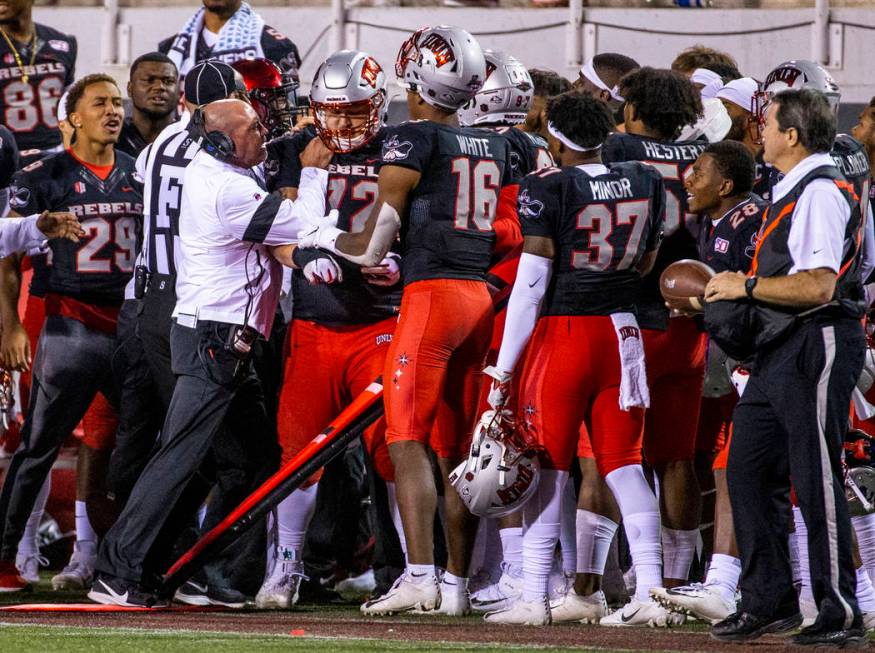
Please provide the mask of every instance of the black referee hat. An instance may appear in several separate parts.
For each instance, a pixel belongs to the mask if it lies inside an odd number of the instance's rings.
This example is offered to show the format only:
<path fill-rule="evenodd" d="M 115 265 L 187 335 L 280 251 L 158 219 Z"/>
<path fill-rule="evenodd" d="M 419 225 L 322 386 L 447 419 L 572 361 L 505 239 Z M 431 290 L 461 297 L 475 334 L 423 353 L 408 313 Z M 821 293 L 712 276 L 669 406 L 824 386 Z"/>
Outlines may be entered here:
<path fill-rule="evenodd" d="M 242 90 L 245 94 L 245 89 L 236 77 L 236 71 L 230 66 L 215 59 L 197 64 L 186 74 L 184 82 L 184 91 L 185 99 L 195 105 L 203 105 L 218 100 L 228 98 L 233 91 Z"/>

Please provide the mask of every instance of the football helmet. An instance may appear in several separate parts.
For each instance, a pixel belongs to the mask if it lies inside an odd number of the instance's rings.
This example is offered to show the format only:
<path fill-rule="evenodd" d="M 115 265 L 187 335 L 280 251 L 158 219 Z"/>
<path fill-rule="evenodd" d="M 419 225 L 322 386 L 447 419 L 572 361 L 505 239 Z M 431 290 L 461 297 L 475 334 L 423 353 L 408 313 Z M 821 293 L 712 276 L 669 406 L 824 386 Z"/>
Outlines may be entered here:
<path fill-rule="evenodd" d="M 806 60 L 792 60 L 783 63 L 772 70 L 760 85 L 752 100 L 751 113 L 756 117 L 758 128 L 758 141 L 762 140 L 762 131 L 765 121 L 765 111 L 769 103 L 775 95 L 787 90 L 815 89 L 824 93 L 832 109 L 837 114 L 841 96 L 839 87 L 827 71 L 820 65 L 814 62 Z"/>
<path fill-rule="evenodd" d="M 295 116 L 298 112 L 296 91 L 299 85 L 291 74 L 282 72 L 278 66 L 271 61 L 263 58 L 239 60 L 230 65 L 242 75 L 251 104 L 268 132 L 268 138 L 272 139 L 277 138 L 290 131 L 293 127 Z"/>
<path fill-rule="evenodd" d="M 339 153 L 356 150 L 374 138 L 384 124 L 388 108 L 386 82 L 386 75 L 375 59 L 364 52 L 352 50 L 343 50 L 333 54 L 319 66 L 312 84 L 310 94 L 311 109 L 319 137 L 328 148 Z M 337 122 L 346 124 L 331 125 L 337 117 Z"/>
<path fill-rule="evenodd" d="M 843 465 L 845 473 L 845 487 L 849 510 L 851 516 L 860 516 L 875 512 L 875 470 L 872 466 L 873 444 L 873 438 L 867 433 L 859 429 L 850 429 L 846 435 L 843 447 L 844 451 Z"/>
<path fill-rule="evenodd" d="M 517 510 L 531 497 L 537 486 L 540 473 L 540 466 L 535 448 L 528 444 L 518 431 L 515 423 L 508 411 L 487 410 L 482 415 L 475 429 L 468 459 L 456 467 L 449 476 L 449 480 L 471 513 L 483 517 L 501 517 Z"/>
<path fill-rule="evenodd" d="M 395 67 L 397 77 L 407 90 L 417 93 L 426 103 L 448 111 L 455 111 L 467 103 L 482 87 L 486 79 L 486 64 L 483 52 L 477 41 L 465 30 L 457 27 L 441 25 L 434 27 L 425 27 L 415 32 L 402 45 L 397 56 Z"/>
<path fill-rule="evenodd" d="M 497 123 L 505 125 L 520 124 L 524 122 L 534 94 L 534 84 L 528 71 L 522 63 L 511 55 L 495 50 L 483 50 L 486 63 L 486 80 L 483 86 L 472 99 L 458 111 L 459 121 L 462 126 L 471 126 L 484 123 Z"/>

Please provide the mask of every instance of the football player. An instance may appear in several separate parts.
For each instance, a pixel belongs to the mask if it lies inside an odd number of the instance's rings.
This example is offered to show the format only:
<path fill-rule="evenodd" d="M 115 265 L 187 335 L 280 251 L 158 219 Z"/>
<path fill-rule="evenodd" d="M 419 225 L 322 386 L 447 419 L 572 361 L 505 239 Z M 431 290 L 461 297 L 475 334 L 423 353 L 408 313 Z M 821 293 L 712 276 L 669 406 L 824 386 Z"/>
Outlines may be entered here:
<path fill-rule="evenodd" d="M 177 70 L 172 61 L 165 55 L 158 52 L 153 52 L 139 56 L 131 65 L 127 91 L 132 103 L 132 114 L 124 120 L 121 135 L 116 149 L 136 158 L 143 149 L 154 140 L 165 127 L 174 121 L 179 98 L 179 87 Z"/>
<path fill-rule="evenodd" d="M 600 53 L 585 63 L 579 71 L 578 78 L 573 85 L 575 89 L 589 94 L 607 104 L 614 115 L 617 125 L 622 125 L 623 121 L 622 107 L 624 100 L 618 91 L 619 81 L 628 73 L 641 67 L 633 58 L 617 53 Z"/>
<path fill-rule="evenodd" d="M 687 171 L 708 144 L 702 141 L 682 142 L 674 141 L 684 126 L 694 123 L 702 114 L 701 98 L 690 81 L 677 72 L 642 68 L 627 75 L 620 83 L 620 95 L 626 99 L 624 110 L 625 134 L 616 133 L 606 142 L 603 157 L 606 162 L 641 161 L 652 165 L 664 178 L 667 198 L 664 230 L 665 238 L 653 270 L 644 281 L 637 303 L 638 317 L 644 336 L 652 403 L 647 415 L 644 439 L 645 457 L 659 478 L 666 586 L 685 584 L 698 537 L 700 495 L 694 469 L 695 442 L 704 371 L 705 337 L 692 318 L 680 316 L 670 319 L 658 289 L 658 278 L 667 265 L 679 259 L 696 257 L 697 216 L 689 212 L 683 180 Z"/>
<path fill-rule="evenodd" d="M 76 38 L 47 26 L 35 23 L 32 18 L 33 0 L 11 0 L 0 6 L 0 55 L 3 74 L 0 83 L 2 118 L 0 122 L 14 133 L 24 164 L 34 161 L 48 152 L 59 149 L 61 138 L 56 115 L 57 103 L 65 88 L 74 82 L 77 50 Z"/>
<path fill-rule="evenodd" d="M 288 333 L 286 360 L 279 405 L 278 428 L 283 464 L 289 461 L 351 401 L 382 373 L 396 323 L 401 297 L 399 254 L 391 252 L 375 266 L 362 268 L 323 250 L 286 247 L 277 249 L 277 256 L 290 253 L 296 268 L 293 273 L 294 318 Z M 338 211 L 338 227 L 351 232 L 361 231 L 377 197 L 377 182 L 388 100 L 385 74 L 375 59 L 361 51 L 344 50 L 330 56 L 318 69 L 309 95 L 316 129 L 298 131 L 292 139 L 292 151 L 300 151 L 316 136 L 334 153 L 329 167 L 327 206 Z M 302 554 L 307 527 L 314 513 L 321 470 L 277 506 L 278 551 L 276 561 L 255 599 L 258 608 L 287 608 L 296 603 L 299 585 L 304 573 Z M 390 498 L 395 494 L 394 473 L 384 441 L 385 421 L 380 420 L 365 432 L 365 442 L 379 476 L 386 482 Z M 297 190 L 301 170 L 296 154 L 283 161 L 275 183 L 281 187 Z"/>
<path fill-rule="evenodd" d="M 445 614 L 463 614 L 468 611 L 467 574 L 476 522 L 453 490 L 444 493 L 448 540 L 448 564 L 440 584 L 434 571 L 433 524 L 438 495 L 426 446 L 435 452 L 443 479 L 465 457 L 476 415 L 480 376 L 491 334 L 494 310 L 485 279 L 495 239 L 492 226 L 502 189 L 510 175 L 508 140 L 490 131 L 458 127 L 456 112 L 476 94 L 486 80 L 486 64 L 480 45 L 465 31 L 456 27 L 440 26 L 418 30 L 401 46 L 395 72 L 405 82 L 410 122 L 388 130 L 383 145 L 376 203 L 361 232 L 351 233 L 325 226 L 302 236 L 301 245 L 317 245 L 361 265 L 372 266 L 383 260 L 400 229 L 404 254 L 403 293 L 400 318 L 388 353 L 385 370 L 386 439 L 396 474 L 396 490 L 408 551 L 407 570 L 386 594 L 361 606 L 365 614 L 391 614 L 419 608 L 428 611 L 438 608 Z"/>
<path fill-rule="evenodd" d="M 684 50 L 677 55 L 671 65 L 671 69 L 683 74 L 688 77 L 692 75 L 696 69 L 703 68 L 711 69 L 714 65 L 737 69 L 737 63 L 731 55 L 702 45 L 694 45 Z"/>
<path fill-rule="evenodd" d="M 554 71 L 541 69 L 530 69 L 530 73 L 534 87 L 534 95 L 524 123 L 520 128 L 527 132 L 538 134 L 543 138 L 547 138 L 547 128 L 545 116 L 545 109 L 546 103 L 549 98 L 563 93 L 571 88 L 571 83 Z"/>
<path fill-rule="evenodd" d="M 642 277 L 653 266 L 661 235 L 665 196 L 663 181 L 654 169 L 636 162 L 605 165 L 601 163 L 601 148 L 615 124 L 606 104 L 582 93 L 566 93 L 548 102 L 547 115 L 551 142 L 563 167 L 546 169 L 528 176 L 520 185 L 519 210 L 525 243 L 508 311 L 508 322 L 495 367 L 484 371 L 494 379 L 489 402 L 495 409 L 503 408 L 513 372 L 526 344 L 530 343 L 523 368 L 519 401 L 526 424 L 543 448 L 541 476 L 535 496 L 523 506 L 527 526 L 523 540 L 523 591 L 519 600 L 507 609 L 487 614 L 485 620 L 498 623 L 544 625 L 552 622 L 546 587 L 559 532 L 561 497 L 577 447 L 577 436 L 582 423 L 592 435 L 596 464 L 619 501 L 642 594 L 634 608 L 654 619 L 646 589 L 659 582 L 659 530 L 643 523 L 658 518 L 658 502 L 642 471 L 641 448 L 645 406 L 649 403 L 640 330 L 634 316 L 634 303 Z M 601 616 L 605 616 L 604 596 L 578 597 L 571 591 L 565 600 L 567 612 L 574 599 L 598 604 Z M 647 556 L 657 573 L 647 575 Z"/>
<path fill-rule="evenodd" d="M 0 571 L 0 582 L 8 577 L 22 530 L 64 438 L 82 418 L 99 390 L 114 403 L 118 394 L 110 371 L 117 317 L 126 284 L 132 272 L 136 221 L 142 213 L 142 196 L 133 175 L 134 159 L 113 150 L 121 129 L 123 114 L 120 90 L 110 76 L 91 74 L 78 81 L 70 90 L 67 103 L 68 117 L 77 134 L 72 149 L 48 157 L 23 169 L 15 179 L 14 209 L 24 215 L 48 209 L 65 209 L 77 215 L 89 237 L 77 244 L 67 241 L 52 241 L 50 255 L 36 267 L 31 292 L 45 297 L 46 318 L 37 349 L 29 407 L 22 432 L 22 444 L 13 459 L 0 496 Z M 97 541 L 81 540 L 75 554 L 93 564 Z M 3 296 L 3 322 L 9 324 L 18 323 L 15 307 Z M 109 443 L 88 442 L 93 449 L 106 448 Z"/>
<path fill-rule="evenodd" d="M 482 89 L 458 112 L 460 125 L 489 129 L 507 138 L 511 148 L 511 168 L 512 182 L 501 194 L 508 202 L 500 204 L 493 227 L 497 235 L 492 265 L 487 276 L 496 312 L 487 362 L 494 365 L 504 328 L 507 302 L 513 285 L 522 248 L 522 238 L 516 204 L 517 186 L 532 171 L 553 165 L 548 143 L 539 135 L 513 128 L 524 123 L 534 96 L 534 84 L 528 70 L 515 58 L 501 51 L 484 50 L 488 76 Z M 522 588 L 522 513 L 498 519 L 499 536 L 501 540 L 503 561 L 501 578 L 472 597 L 472 608 L 479 611 L 491 611 L 499 609 L 518 595 Z M 480 402 L 481 410 L 485 410 L 488 388 L 484 385 Z"/>
<path fill-rule="evenodd" d="M 767 203 L 752 192 L 756 164 L 748 148 L 738 141 L 725 141 L 709 146 L 697 159 L 685 181 L 689 210 L 704 217 L 698 241 L 699 258 L 717 272 L 736 271 L 747 273 L 750 267 L 758 233 Z M 654 589 L 652 594 L 662 605 L 714 623 L 725 618 L 735 611 L 736 592 L 741 565 L 735 540 L 726 479 L 726 464 L 732 412 L 738 396 L 727 377 L 725 381 L 726 391 L 721 397 L 703 399 L 698 439 L 710 443 L 711 450 L 720 452 L 714 463 L 713 470 L 716 493 L 714 548 L 705 583 Z M 709 375 L 723 373 L 725 378 L 725 355 L 720 355 L 715 343 L 709 343 Z M 716 373 L 710 371 L 715 366 L 720 368 Z"/>

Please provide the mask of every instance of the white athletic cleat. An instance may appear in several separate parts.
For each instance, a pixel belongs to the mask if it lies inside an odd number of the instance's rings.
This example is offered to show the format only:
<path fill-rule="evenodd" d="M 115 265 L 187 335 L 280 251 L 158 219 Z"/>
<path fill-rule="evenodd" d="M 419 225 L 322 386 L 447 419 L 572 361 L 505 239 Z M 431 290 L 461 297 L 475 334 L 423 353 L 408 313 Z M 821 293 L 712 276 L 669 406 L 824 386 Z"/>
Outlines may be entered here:
<path fill-rule="evenodd" d="M 375 616 L 380 615 L 389 615 L 414 611 L 429 611 L 437 609 L 441 604 L 441 598 L 440 587 L 436 577 L 432 576 L 419 582 L 408 577 L 408 572 L 401 575 L 384 595 L 363 604 L 360 609 L 363 614 Z"/>
<path fill-rule="evenodd" d="M 587 596 L 578 595 L 571 587 L 564 597 L 555 601 L 551 601 L 550 606 L 553 623 L 561 623 L 574 622 L 586 624 L 599 624 L 600 620 L 608 614 L 607 603 L 603 592 L 599 591 Z"/>
<path fill-rule="evenodd" d="M 736 611 L 736 605 L 734 601 L 730 602 L 726 601 L 716 588 L 700 583 L 693 583 L 688 585 L 672 588 L 653 587 L 650 591 L 651 597 L 658 603 L 665 608 L 707 621 L 713 624 L 723 620 Z"/>
<path fill-rule="evenodd" d="M 516 601 L 508 609 L 487 613 L 484 617 L 485 621 L 491 623 L 518 625 L 541 626 L 551 625 L 552 621 L 549 602 L 545 596 L 543 601 L 526 602 L 521 599 Z"/>
<path fill-rule="evenodd" d="M 452 616 L 454 617 L 465 616 L 471 613 L 471 602 L 469 593 L 466 587 L 459 587 L 458 585 L 448 583 L 445 578 L 441 580 L 439 588 L 440 592 L 440 605 L 434 609 L 430 610 L 413 610 L 412 612 L 416 614 L 421 614 L 443 616 Z"/>
<path fill-rule="evenodd" d="M 37 553 L 35 554 L 16 554 L 15 566 L 22 578 L 29 583 L 36 585 L 40 582 L 39 571 L 39 567 L 47 567 L 49 564 L 49 560 Z"/>
<path fill-rule="evenodd" d="M 303 570 L 303 565 L 301 561 L 287 558 L 284 560 L 283 552 L 280 550 L 272 572 L 264 581 L 255 598 L 256 607 L 260 609 L 289 609 L 297 603 L 300 584 L 305 577 Z"/>
<path fill-rule="evenodd" d="M 504 565 L 502 575 L 497 582 L 471 595 L 471 608 L 478 612 L 492 612 L 504 610 L 510 607 L 521 597 L 523 584 L 522 570 L 513 568 L 509 565 Z"/>
<path fill-rule="evenodd" d="M 87 589 L 91 587 L 94 574 L 94 567 L 96 560 L 96 555 L 87 554 L 80 551 L 77 543 L 74 548 L 74 552 L 71 557 L 69 564 L 58 574 L 51 579 L 52 588 L 55 590 L 78 590 Z"/>
<path fill-rule="evenodd" d="M 372 594 L 376 586 L 374 571 L 370 568 L 358 576 L 349 577 L 335 584 L 334 589 L 344 600 L 361 600 Z"/>
<path fill-rule="evenodd" d="M 875 629 L 875 611 L 871 612 L 862 613 L 862 625 L 865 630 L 869 631 Z"/>
<path fill-rule="evenodd" d="M 602 618 L 599 623 L 603 626 L 616 627 L 642 626 L 657 627 L 666 627 L 684 624 L 684 615 L 680 613 L 671 611 L 661 606 L 654 601 L 642 602 L 634 598 L 622 608 Z"/>
<path fill-rule="evenodd" d="M 816 603 L 812 601 L 800 600 L 799 603 L 800 612 L 803 616 L 803 620 L 800 628 L 805 628 L 811 625 L 813 625 L 818 615 L 818 609 Z"/>

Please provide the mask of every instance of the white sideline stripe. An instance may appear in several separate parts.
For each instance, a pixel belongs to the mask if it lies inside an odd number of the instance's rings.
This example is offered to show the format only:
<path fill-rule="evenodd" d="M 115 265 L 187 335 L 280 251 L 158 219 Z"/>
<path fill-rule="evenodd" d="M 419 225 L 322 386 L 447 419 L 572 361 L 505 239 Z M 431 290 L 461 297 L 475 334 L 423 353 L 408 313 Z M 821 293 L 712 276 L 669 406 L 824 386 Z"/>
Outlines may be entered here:
<path fill-rule="evenodd" d="M 824 500 L 829 556 L 829 580 L 830 586 L 845 612 L 844 628 L 849 628 L 853 621 L 853 612 L 841 593 L 839 587 L 839 572 L 836 511 L 833 484 L 833 473 L 830 465 L 825 430 L 825 424 L 827 417 L 827 404 L 828 388 L 835 357 L 835 334 L 833 325 L 821 328 L 824 347 L 825 362 L 817 385 L 817 421 L 819 452 L 823 484 Z"/>

